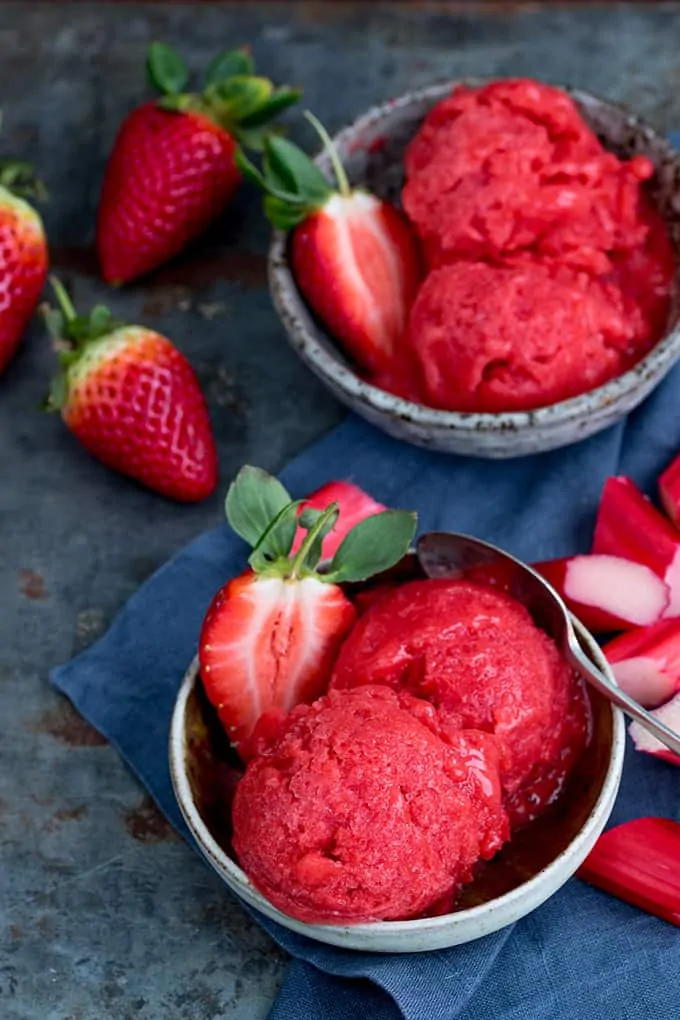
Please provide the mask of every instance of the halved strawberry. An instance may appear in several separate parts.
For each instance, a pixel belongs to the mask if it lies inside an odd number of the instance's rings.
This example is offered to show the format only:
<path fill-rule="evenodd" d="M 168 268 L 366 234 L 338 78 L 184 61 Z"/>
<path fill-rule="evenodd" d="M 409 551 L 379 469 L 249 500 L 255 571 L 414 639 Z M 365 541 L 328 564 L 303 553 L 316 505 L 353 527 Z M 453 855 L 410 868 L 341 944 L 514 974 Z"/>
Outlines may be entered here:
<path fill-rule="evenodd" d="M 269 136 L 264 143 L 263 174 L 238 150 L 234 159 L 242 174 L 265 190 L 264 212 L 276 228 L 293 231 L 291 246 L 292 262 L 296 282 L 314 312 L 361 367 L 371 373 L 386 369 L 393 361 L 423 273 L 417 239 L 407 221 L 395 207 L 362 189 L 351 189 L 343 167 L 325 129 L 310 113 L 306 114 L 327 147 L 339 188 L 334 192 L 323 174 L 301 149 L 284 139 Z"/>
<path fill-rule="evenodd" d="M 356 485 L 345 481 L 333 481 L 322 486 L 308 497 L 301 506 L 299 513 L 308 508 L 322 510 L 334 502 L 338 505 L 339 515 L 333 529 L 323 538 L 321 560 L 332 557 L 350 530 L 364 519 L 389 508 L 378 502 Z M 291 551 L 294 554 L 300 547 L 305 537 L 305 529 L 298 527 Z"/>
<path fill-rule="evenodd" d="M 341 643 L 355 621 L 356 611 L 339 584 L 363 580 L 397 563 L 407 551 L 415 529 L 416 515 L 401 511 L 384 511 L 364 519 L 347 534 L 323 572 L 317 571 L 324 539 L 338 519 L 338 505 L 333 501 L 323 509 L 307 508 L 297 517 L 303 500 L 293 501 L 280 482 L 258 469 L 245 466 L 229 488 L 225 509 L 231 527 L 254 548 L 249 560 L 250 570 L 230 581 L 217 593 L 206 614 L 199 641 L 199 660 L 204 687 L 230 739 L 245 759 L 252 751 L 249 740 L 260 717 L 276 710 L 288 711 L 300 702 L 310 702 L 326 691 Z M 307 534 L 296 553 L 291 552 L 298 522 Z"/>

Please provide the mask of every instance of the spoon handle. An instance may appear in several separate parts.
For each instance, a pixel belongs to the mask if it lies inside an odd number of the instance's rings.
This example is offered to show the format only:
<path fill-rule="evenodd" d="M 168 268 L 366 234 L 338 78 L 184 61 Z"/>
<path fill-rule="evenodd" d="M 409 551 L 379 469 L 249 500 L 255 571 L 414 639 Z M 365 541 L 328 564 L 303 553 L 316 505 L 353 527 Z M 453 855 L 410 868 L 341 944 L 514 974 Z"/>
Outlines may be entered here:
<path fill-rule="evenodd" d="M 597 669 L 577 644 L 575 634 L 568 644 L 568 655 L 574 665 L 600 693 L 650 732 L 663 744 L 676 754 L 680 756 L 680 734 L 671 729 L 663 723 L 657 720 L 654 716 L 607 679 L 605 675 Z"/>

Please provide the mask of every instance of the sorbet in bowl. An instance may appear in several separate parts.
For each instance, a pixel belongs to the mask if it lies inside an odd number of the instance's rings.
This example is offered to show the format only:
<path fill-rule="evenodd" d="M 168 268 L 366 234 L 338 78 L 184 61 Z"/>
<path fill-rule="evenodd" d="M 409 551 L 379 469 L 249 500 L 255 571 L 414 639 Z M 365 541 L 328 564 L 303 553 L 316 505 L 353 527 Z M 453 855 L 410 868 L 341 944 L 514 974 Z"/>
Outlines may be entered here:
<path fill-rule="evenodd" d="M 451 411 L 533 410 L 583 393 L 625 372 L 661 338 L 668 319 L 675 258 L 663 219 L 652 204 L 643 186 L 654 174 L 654 164 L 642 155 L 626 161 L 607 151 L 583 119 L 572 99 L 560 90 L 531 80 L 500 81 L 478 88 L 460 86 L 432 108 L 404 154 L 406 181 L 402 194 L 403 205 L 422 242 L 429 271 L 415 301 L 396 363 L 374 382 L 414 401 Z"/>
<path fill-rule="evenodd" d="M 340 946 L 401 952 L 452 945 L 499 928 L 537 906 L 575 871 L 599 835 L 613 804 L 622 766 L 623 730 L 618 714 L 575 676 L 547 635 L 536 626 L 524 608 L 503 593 L 474 582 L 423 580 L 409 557 L 411 579 L 379 590 L 360 603 L 363 611 L 340 652 L 329 691 L 311 704 L 261 717 L 253 739 L 254 757 L 239 768 L 192 669 L 177 699 L 171 741 L 171 770 L 180 805 L 201 849 L 230 886 L 249 903 L 292 929 Z M 602 667 L 596 647 L 582 631 L 586 645 Z"/>
<path fill-rule="evenodd" d="M 390 364 L 370 373 L 358 365 L 310 310 L 298 286 L 289 259 L 289 235 L 276 231 L 269 253 L 270 291 L 292 346 L 339 400 L 390 435 L 431 449 L 494 458 L 514 457 L 567 445 L 607 428 L 639 404 L 665 376 L 680 355 L 677 294 L 680 235 L 680 175 L 677 155 L 668 141 L 623 108 L 578 90 L 557 88 L 528 80 L 470 81 L 444 84 L 401 96 L 365 113 L 333 139 L 353 185 L 366 188 L 401 207 L 421 245 L 425 272 Z M 330 159 L 322 153 L 316 163 L 330 174 Z"/>

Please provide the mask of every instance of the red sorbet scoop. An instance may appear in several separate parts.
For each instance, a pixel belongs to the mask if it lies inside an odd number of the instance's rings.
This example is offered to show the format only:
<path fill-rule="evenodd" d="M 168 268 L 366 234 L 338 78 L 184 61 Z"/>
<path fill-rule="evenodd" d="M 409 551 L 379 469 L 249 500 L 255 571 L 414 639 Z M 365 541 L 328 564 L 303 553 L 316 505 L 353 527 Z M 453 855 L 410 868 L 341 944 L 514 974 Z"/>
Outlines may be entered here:
<path fill-rule="evenodd" d="M 459 732 L 443 740 L 435 711 L 427 703 L 376 685 L 356 690 L 332 692 L 309 706 L 299 706 L 270 729 L 270 745 L 250 763 L 236 791 L 233 807 L 234 847 L 240 863 L 254 884 L 279 908 L 302 921 L 348 923 L 381 919 L 401 919 L 452 909 L 456 891 L 471 875 L 477 860 L 491 858 L 508 836 L 507 818 L 502 806 L 495 741 L 485 733 Z"/>
<path fill-rule="evenodd" d="M 451 729 L 471 727 L 495 734 L 507 754 L 502 777 L 512 821 L 515 825 L 537 814 L 559 790 L 587 735 L 587 717 L 583 689 L 551 640 L 533 622 L 526 609 L 505 594 L 471 582 L 450 580 L 418 580 L 406 584 L 385 595 L 360 618 L 342 647 L 331 682 L 332 690 L 379 683 L 425 698 L 436 707 L 444 725 Z"/>

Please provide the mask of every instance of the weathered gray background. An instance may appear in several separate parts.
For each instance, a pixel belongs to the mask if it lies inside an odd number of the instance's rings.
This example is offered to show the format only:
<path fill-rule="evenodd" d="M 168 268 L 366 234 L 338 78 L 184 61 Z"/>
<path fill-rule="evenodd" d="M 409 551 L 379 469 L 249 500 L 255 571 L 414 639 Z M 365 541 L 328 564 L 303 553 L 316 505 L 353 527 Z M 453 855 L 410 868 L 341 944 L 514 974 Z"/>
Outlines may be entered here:
<path fill-rule="evenodd" d="M 47 685 L 48 669 L 94 640 L 137 586 L 179 546 L 219 519 L 222 494 L 198 507 L 174 506 L 109 473 L 86 456 L 56 420 L 35 411 L 52 369 L 49 348 L 36 324 L 0 384 L 0 1012 L 1 1020 L 255 1020 L 265 1017 L 283 972 L 285 958 L 226 895 L 218 880 L 172 833 L 113 752 Z M 341 418 L 340 410 L 289 351 L 267 297 L 264 256 L 267 236 L 255 196 L 245 192 L 207 240 L 149 280 L 114 295 L 98 281 L 90 244 L 103 165 L 121 116 L 144 95 L 143 56 L 146 43 L 158 37 L 181 47 L 192 67 L 199 70 L 219 47 L 250 41 L 260 68 L 277 80 L 305 84 L 307 104 L 334 130 L 371 103 L 444 77 L 468 74 L 531 75 L 578 85 L 629 104 L 663 130 L 680 126 L 680 5 L 496 4 L 225 3 L 221 4 L 0 3 L 0 98 L 4 114 L 1 151 L 34 161 L 49 185 L 52 199 L 44 211 L 55 266 L 83 307 L 106 299 L 120 318 L 147 323 L 172 336 L 196 366 L 207 391 L 220 448 L 223 492 L 230 476 L 244 460 L 275 469 Z"/>

